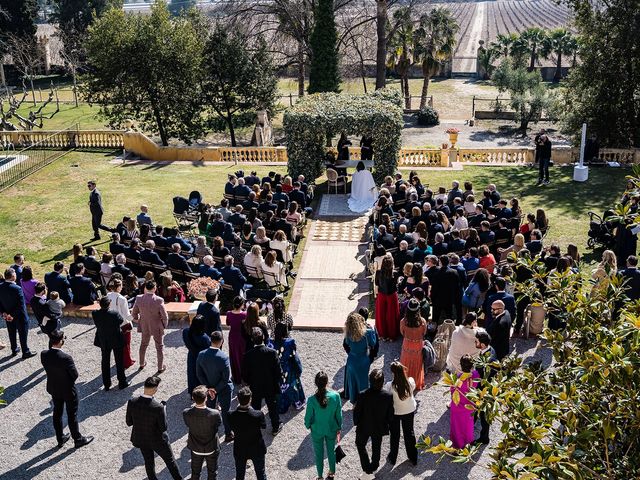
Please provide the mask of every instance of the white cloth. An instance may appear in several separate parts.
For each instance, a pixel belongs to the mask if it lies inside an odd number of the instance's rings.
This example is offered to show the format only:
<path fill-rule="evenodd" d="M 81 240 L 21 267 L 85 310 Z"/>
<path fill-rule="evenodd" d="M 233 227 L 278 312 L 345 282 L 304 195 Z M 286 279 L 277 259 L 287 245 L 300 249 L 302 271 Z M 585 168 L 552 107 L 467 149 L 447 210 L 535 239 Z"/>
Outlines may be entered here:
<path fill-rule="evenodd" d="M 393 397 L 394 410 L 394 414 L 399 416 L 408 414 L 413 412 L 417 409 L 417 404 L 413 392 L 415 389 L 415 382 L 413 378 L 409 376 L 408 380 L 410 387 L 410 395 L 405 399 L 401 401 L 395 388 L 393 388 L 392 382 L 387 382 L 384 387 L 386 391 L 392 393 Z"/>
<path fill-rule="evenodd" d="M 461 372 L 460 359 L 466 354 L 472 356 L 476 356 L 479 352 L 475 344 L 475 339 L 476 329 L 458 325 L 452 334 L 451 339 L 451 345 L 447 357 L 446 365 L 449 370 L 457 373 Z"/>
<path fill-rule="evenodd" d="M 109 311 L 119 313 L 123 319 L 123 324 L 131 322 L 132 318 L 133 318 L 128 307 L 128 303 L 126 298 L 120 294 L 113 291 L 106 294 L 110 301 Z"/>
<path fill-rule="evenodd" d="M 352 176 L 352 185 L 351 194 L 348 200 L 348 205 L 350 210 L 357 213 L 365 212 L 371 209 L 374 205 L 378 196 L 375 182 L 371 172 L 365 169 L 365 170 L 355 172 Z"/>

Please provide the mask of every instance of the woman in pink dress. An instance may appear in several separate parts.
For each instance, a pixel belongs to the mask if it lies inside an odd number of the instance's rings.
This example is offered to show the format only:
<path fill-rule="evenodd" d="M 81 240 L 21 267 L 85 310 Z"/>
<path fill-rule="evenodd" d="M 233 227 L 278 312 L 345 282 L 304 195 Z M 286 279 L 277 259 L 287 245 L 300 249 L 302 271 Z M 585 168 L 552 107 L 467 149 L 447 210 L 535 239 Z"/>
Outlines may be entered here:
<path fill-rule="evenodd" d="M 473 368 L 473 362 L 472 357 L 468 355 L 463 355 L 460 362 L 462 372 L 458 376 L 458 384 L 451 388 L 452 400 L 450 406 L 450 439 L 454 448 L 461 449 L 474 441 L 474 410 L 466 407 L 473 404 L 465 397 L 471 387 L 476 387 L 480 376 L 477 371 Z M 454 395 L 456 391 L 458 395 Z"/>
<path fill-rule="evenodd" d="M 415 381 L 415 390 L 418 391 L 424 389 L 424 371 L 422 349 L 427 328 L 426 321 L 421 317 L 420 310 L 420 303 L 417 299 L 413 298 L 408 303 L 406 317 L 400 322 L 400 331 L 403 337 L 400 363 L 407 368 L 407 377 L 412 377 Z"/>
<path fill-rule="evenodd" d="M 226 313 L 226 325 L 230 327 L 228 338 L 229 346 L 229 354 L 231 366 L 232 380 L 237 384 L 242 383 L 241 370 L 241 366 L 246 347 L 244 338 L 242 333 L 243 329 L 243 325 L 247 315 L 244 309 L 245 303 L 241 297 L 235 297 L 232 304 L 232 310 Z"/>

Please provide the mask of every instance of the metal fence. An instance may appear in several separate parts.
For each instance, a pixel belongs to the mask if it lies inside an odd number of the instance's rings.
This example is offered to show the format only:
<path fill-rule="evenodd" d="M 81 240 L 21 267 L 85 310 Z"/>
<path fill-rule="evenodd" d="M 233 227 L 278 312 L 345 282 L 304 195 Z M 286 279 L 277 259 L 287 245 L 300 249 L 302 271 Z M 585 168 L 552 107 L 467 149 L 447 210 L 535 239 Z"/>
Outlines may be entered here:
<path fill-rule="evenodd" d="M 12 143 L 0 143 L 0 192 L 6 189 L 46 166 L 67 153 L 67 149 L 57 150 L 49 150 L 47 146 L 50 138 L 49 136 L 43 139 L 17 151 Z M 56 132 L 50 136 L 53 137 L 61 132 Z"/>

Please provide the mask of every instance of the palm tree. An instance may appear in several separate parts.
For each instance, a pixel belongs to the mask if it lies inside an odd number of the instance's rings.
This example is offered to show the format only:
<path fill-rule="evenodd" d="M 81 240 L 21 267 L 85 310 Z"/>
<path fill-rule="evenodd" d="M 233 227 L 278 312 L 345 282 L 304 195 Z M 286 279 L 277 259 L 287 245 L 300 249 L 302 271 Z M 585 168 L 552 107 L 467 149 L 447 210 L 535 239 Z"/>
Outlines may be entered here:
<path fill-rule="evenodd" d="M 573 36 L 571 32 L 563 28 L 558 28 L 551 31 L 545 40 L 542 46 L 542 55 L 547 56 L 551 53 L 556 54 L 556 70 L 553 81 L 558 83 L 561 79 L 562 67 L 562 59 L 563 55 L 569 56 L 573 56 L 577 53 L 578 45 L 577 38 Z"/>
<path fill-rule="evenodd" d="M 518 38 L 518 36 L 515 32 L 510 34 L 498 34 L 495 41 L 490 44 L 490 48 L 495 52 L 496 56 L 501 56 L 507 58 L 510 53 L 511 47 Z"/>
<path fill-rule="evenodd" d="M 420 109 L 425 108 L 430 78 L 434 75 L 452 58 L 456 41 L 456 36 L 459 26 L 449 10 L 445 8 L 439 7 L 433 9 L 427 14 L 422 15 L 419 22 L 419 27 L 414 34 L 415 44 L 415 56 L 421 65 L 424 79 L 421 95 Z"/>
<path fill-rule="evenodd" d="M 520 38 L 526 46 L 530 57 L 530 63 L 528 69 L 529 73 L 535 69 L 535 63 L 540 53 L 541 48 L 544 43 L 547 36 L 545 30 L 537 27 L 532 27 L 525 30 L 520 34 Z"/>
<path fill-rule="evenodd" d="M 495 49 L 493 43 L 487 48 L 481 46 L 478 50 L 477 62 L 478 62 L 483 79 L 489 79 L 491 76 L 495 68 L 493 64 L 494 60 L 498 58 L 500 53 Z"/>
<path fill-rule="evenodd" d="M 391 68 L 393 68 L 400 77 L 401 92 L 405 100 L 405 108 L 410 109 L 411 105 L 408 77 L 408 73 L 410 68 L 413 63 L 413 50 L 414 22 L 411 17 L 411 9 L 407 7 L 401 7 L 393 13 L 393 23 L 388 44 L 389 55 L 388 62 Z"/>

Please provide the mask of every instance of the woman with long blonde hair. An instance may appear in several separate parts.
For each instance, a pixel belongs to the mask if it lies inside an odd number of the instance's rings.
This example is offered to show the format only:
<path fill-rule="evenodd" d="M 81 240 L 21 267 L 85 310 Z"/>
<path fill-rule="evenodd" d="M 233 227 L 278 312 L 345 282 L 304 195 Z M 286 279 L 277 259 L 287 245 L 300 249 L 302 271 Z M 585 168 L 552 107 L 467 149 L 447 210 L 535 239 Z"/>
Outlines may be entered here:
<path fill-rule="evenodd" d="M 367 389 L 369 385 L 368 378 L 369 370 L 371 362 L 369 356 L 369 350 L 375 347 L 376 341 L 375 332 L 372 328 L 367 328 L 367 323 L 363 316 L 355 312 L 351 312 L 347 318 L 344 329 L 344 340 L 343 345 L 348 354 L 345 370 L 345 390 L 344 395 L 349 398 L 352 404 L 355 404 L 359 393 Z"/>
<path fill-rule="evenodd" d="M 603 290 L 608 287 L 610 279 L 617 274 L 617 261 L 615 253 L 610 250 L 604 250 L 601 261 L 593 272 L 592 279 L 594 282 L 594 289 L 598 288 Z"/>

